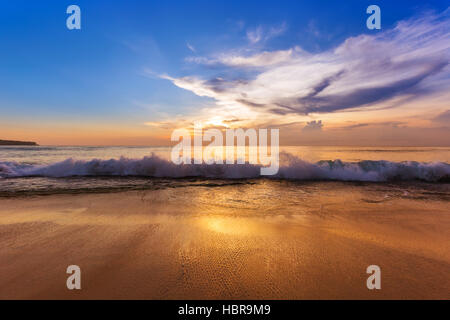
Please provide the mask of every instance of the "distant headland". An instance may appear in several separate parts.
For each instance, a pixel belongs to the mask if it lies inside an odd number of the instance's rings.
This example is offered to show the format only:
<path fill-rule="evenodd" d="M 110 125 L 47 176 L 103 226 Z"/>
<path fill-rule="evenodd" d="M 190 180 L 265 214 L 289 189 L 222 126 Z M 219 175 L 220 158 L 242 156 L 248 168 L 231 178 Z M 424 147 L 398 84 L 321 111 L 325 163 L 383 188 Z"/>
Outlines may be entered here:
<path fill-rule="evenodd" d="M 23 141 L 3 140 L 0 140 L 0 146 L 11 145 L 11 146 L 18 145 L 36 146 L 38 146 L 39 145 L 35 142 Z"/>

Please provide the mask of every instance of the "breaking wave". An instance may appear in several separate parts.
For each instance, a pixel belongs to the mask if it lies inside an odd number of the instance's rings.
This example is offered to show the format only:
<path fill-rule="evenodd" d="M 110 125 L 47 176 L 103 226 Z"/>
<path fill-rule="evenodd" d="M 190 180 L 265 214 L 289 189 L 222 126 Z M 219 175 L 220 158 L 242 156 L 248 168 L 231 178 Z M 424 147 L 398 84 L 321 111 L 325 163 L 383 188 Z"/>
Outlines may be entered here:
<path fill-rule="evenodd" d="M 287 153 L 280 153 L 280 167 L 278 173 L 272 176 L 260 176 L 260 165 L 244 164 L 212 164 L 176 165 L 169 161 L 154 155 L 138 159 L 131 159 L 124 157 L 117 159 L 103 160 L 95 159 L 87 161 L 83 160 L 77 160 L 70 158 L 63 161 L 47 165 L 36 165 L 13 162 L 0 162 L 0 177 L 4 178 L 37 176 L 44 177 L 97 176 L 136 176 L 164 178 L 174 178 L 195 177 L 213 179 L 231 179 L 254 178 L 262 177 L 280 179 L 311 180 L 369 181 L 379 182 L 390 181 L 422 180 L 432 182 L 444 181 L 448 182 L 450 177 L 450 164 L 441 162 L 433 162 L 427 163 L 410 161 L 404 162 L 374 161 L 368 160 L 357 162 L 344 162 L 340 160 L 326 161 L 311 163 Z"/>

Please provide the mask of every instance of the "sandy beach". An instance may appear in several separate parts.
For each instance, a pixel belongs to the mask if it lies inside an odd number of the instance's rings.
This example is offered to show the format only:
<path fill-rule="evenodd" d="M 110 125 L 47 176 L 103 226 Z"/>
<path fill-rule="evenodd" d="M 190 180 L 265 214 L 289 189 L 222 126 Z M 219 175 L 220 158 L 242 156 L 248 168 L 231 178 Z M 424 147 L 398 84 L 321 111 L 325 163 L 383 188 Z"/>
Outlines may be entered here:
<path fill-rule="evenodd" d="M 214 188 L 201 186 L 98 194 L 69 194 L 0 198 L 0 299 L 305 299 L 450 299 L 450 241 L 450 216 L 448 208 L 448 193 L 437 192 L 424 200 L 401 187 L 376 184 L 358 185 L 334 182 L 324 183 L 306 183 L 302 186 L 284 182 L 261 181 L 255 184 L 228 185 Z M 69 291 L 66 287 L 66 267 L 73 264 L 80 266 L 82 273 L 82 289 Z M 368 290 L 366 286 L 366 267 L 373 264 L 380 266 L 382 274 L 381 290 Z"/>

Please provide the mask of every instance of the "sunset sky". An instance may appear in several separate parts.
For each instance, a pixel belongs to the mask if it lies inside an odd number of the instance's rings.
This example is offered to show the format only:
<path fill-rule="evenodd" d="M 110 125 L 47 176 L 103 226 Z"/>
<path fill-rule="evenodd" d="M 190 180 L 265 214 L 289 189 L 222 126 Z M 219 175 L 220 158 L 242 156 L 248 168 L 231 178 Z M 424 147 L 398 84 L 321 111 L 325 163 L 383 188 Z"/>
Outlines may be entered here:
<path fill-rule="evenodd" d="M 123 1 L 15 1 L 0 3 L 0 139 L 31 140 L 43 145 L 170 145 L 170 136 L 173 129 L 189 127 L 198 119 L 206 127 L 229 128 L 279 128 L 281 145 L 450 146 L 450 11 L 447 1 L 275 1 Z M 376 3 L 381 9 L 381 30 L 369 30 L 366 26 L 366 7 Z M 68 30 L 66 9 L 71 3 L 81 7 L 81 30 Z"/>

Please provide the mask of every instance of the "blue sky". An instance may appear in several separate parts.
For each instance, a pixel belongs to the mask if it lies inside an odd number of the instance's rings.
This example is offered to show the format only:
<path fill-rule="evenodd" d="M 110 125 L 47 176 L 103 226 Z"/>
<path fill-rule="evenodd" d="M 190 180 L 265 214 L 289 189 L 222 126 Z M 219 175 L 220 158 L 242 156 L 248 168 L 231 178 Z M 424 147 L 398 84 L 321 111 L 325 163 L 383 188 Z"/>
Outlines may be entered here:
<path fill-rule="evenodd" d="M 257 75 L 259 70 L 225 66 L 216 62 L 228 54 L 250 57 L 265 52 L 276 52 L 298 48 L 310 54 L 319 54 L 336 48 L 349 38 L 366 34 L 371 36 L 393 28 L 400 21 L 432 11 L 438 13 L 443 12 L 448 6 L 447 1 L 346 1 L 103 1 L 3 1 L 0 5 L 1 46 L 0 55 L 0 99 L 1 125 L 8 128 L 20 126 L 23 132 L 44 126 L 57 130 L 57 125 L 80 126 L 140 127 L 149 122 L 166 122 L 171 118 L 183 119 L 215 104 L 217 97 L 199 94 L 183 85 L 177 85 L 175 80 L 193 76 L 204 79 L 248 80 Z M 364 11 L 370 3 L 380 5 L 382 14 L 382 31 L 368 30 L 365 23 L 368 16 Z M 82 30 L 68 30 L 66 26 L 66 7 L 71 4 L 80 5 L 82 17 Z"/>

